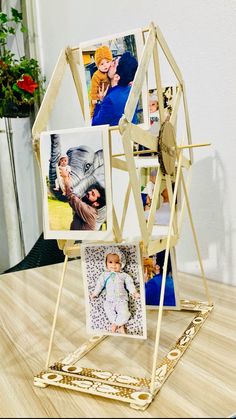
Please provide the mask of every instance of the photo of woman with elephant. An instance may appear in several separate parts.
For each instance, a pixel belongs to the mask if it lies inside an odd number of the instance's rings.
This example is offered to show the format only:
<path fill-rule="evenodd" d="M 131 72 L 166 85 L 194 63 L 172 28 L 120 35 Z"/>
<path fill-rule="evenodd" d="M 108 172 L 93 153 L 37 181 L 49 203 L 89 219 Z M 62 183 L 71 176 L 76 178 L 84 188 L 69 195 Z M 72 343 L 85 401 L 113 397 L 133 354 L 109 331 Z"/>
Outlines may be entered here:
<path fill-rule="evenodd" d="M 43 208 L 44 234 L 45 238 L 81 240 L 108 239 L 112 238 L 112 210 L 110 170 L 109 163 L 108 126 L 90 127 L 43 132 L 40 137 L 40 158 L 43 187 Z"/>

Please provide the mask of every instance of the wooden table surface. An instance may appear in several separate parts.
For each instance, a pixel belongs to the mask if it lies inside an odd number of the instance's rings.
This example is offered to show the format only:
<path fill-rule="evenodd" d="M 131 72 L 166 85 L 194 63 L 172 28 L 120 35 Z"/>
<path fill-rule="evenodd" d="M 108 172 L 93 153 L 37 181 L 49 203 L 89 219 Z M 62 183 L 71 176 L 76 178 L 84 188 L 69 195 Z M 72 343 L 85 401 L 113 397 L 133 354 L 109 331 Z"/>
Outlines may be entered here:
<path fill-rule="evenodd" d="M 65 389 L 49 386 L 43 389 L 33 386 L 34 376 L 44 369 L 47 356 L 51 330 L 61 272 L 63 264 L 56 264 L 39 268 L 0 275 L 1 317 L 0 340 L 1 344 L 0 395 L 0 417 L 11 418 L 86 418 L 116 418 L 121 417 L 160 418 L 225 418 L 236 412 L 236 339 L 236 288 L 210 281 L 208 283 L 214 304 L 214 308 L 189 347 L 149 407 L 144 411 L 135 410 L 125 403 Z M 109 336 L 81 360 L 88 367 L 106 368 L 114 372 L 142 376 L 150 376 L 157 315 L 156 311 L 147 311 L 148 340 L 143 340 Z M 85 328 L 85 309 L 80 260 L 71 260 L 68 264 L 57 321 L 51 357 L 52 364 L 80 347 L 88 338 Z M 193 313 L 172 311 L 163 311 L 159 355 L 160 359 L 164 356 L 182 333 L 193 317 Z M 179 279 L 180 297 L 205 301 L 202 280 L 196 277 L 180 274 Z"/>

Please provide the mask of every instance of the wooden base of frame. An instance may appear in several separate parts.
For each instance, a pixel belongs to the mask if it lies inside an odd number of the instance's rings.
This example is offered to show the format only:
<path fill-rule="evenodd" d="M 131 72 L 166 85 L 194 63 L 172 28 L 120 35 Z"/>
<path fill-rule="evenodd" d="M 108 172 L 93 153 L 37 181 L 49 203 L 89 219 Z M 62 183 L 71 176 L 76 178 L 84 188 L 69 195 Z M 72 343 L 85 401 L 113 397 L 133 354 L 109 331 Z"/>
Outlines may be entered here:
<path fill-rule="evenodd" d="M 187 300 L 181 300 L 181 311 L 188 311 L 196 313 L 193 319 L 183 333 L 178 339 L 169 352 L 163 358 L 157 367 L 155 377 L 155 388 L 152 394 L 150 388 L 151 379 L 123 375 L 107 371 L 76 366 L 74 364 L 104 339 L 107 336 L 94 336 L 86 343 L 60 361 L 55 363 L 46 370 L 42 371 L 34 377 L 34 385 L 40 387 L 45 387 L 51 385 L 93 395 L 105 397 L 111 399 L 129 403 L 131 408 L 141 410 L 145 410 L 152 402 L 155 396 L 160 390 L 167 379 L 173 371 L 179 360 L 187 349 L 205 321 L 213 308 L 213 305 L 206 302 L 202 302 Z"/>

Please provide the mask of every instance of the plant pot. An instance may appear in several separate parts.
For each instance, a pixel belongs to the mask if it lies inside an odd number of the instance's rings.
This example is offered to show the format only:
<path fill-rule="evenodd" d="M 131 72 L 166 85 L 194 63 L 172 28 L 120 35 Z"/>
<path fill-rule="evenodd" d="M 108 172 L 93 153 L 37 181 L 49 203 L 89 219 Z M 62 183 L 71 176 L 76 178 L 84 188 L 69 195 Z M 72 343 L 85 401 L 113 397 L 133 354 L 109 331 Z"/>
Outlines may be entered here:
<path fill-rule="evenodd" d="M 3 107 L 1 101 L 0 104 L 0 117 L 13 118 L 17 118 L 17 117 L 21 118 L 28 117 L 32 108 L 32 105 L 26 104 L 16 105 L 15 103 L 11 102 L 8 103 L 4 106 Z"/>

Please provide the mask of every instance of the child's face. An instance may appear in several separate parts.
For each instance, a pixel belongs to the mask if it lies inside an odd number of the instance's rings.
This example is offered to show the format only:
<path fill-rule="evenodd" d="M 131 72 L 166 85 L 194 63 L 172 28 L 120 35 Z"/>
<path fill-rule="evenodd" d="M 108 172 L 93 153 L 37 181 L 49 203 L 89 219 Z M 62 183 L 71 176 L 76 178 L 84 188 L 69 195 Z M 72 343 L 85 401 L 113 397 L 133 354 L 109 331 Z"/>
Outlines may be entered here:
<path fill-rule="evenodd" d="M 156 181 L 156 175 L 150 175 L 150 180 L 154 185 Z"/>
<path fill-rule="evenodd" d="M 154 113 L 155 112 L 159 109 L 158 103 L 159 102 L 150 100 L 149 103 L 149 107 L 150 113 Z"/>
<path fill-rule="evenodd" d="M 113 272 L 119 272 L 121 267 L 120 259 L 118 255 L 116 254 L 109 254 L 107 255 L 106 264 L 108 271 Z"/>
<path fill-rule="evenodd" d="M 66 157 L 62 157 L 60 160 L 60 166 L 65 167 L 68 163 L 68 158 Z"/>
<path fill-rule="evenodd" d="M 120 57 L 117 58 L 112 61 L 111 61 L 108 73 L 109 79 L 110 77 L 111 81 L 116 73 L 116 71 Z"/>
<path fill-rule="evenodd" d="M 99 65 L 98 68 L 101 72 L 107 73 L 111 65 L 111 61 L 110 61 L 106 59 L 102 59 L 102 60 Z"/>

